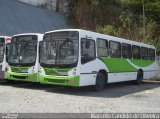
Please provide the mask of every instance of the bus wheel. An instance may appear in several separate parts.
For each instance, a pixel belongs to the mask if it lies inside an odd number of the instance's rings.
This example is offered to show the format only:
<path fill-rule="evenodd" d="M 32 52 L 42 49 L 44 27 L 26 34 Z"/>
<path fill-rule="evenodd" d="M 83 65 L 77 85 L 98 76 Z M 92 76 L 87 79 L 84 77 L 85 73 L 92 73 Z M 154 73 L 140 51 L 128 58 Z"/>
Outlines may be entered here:
<path fill-rule="evenodd" d="M 97 75 L 96 79 L 95 90 L 98 91 L 104 90 L 106 82 L 105 75 L 103 73 L 99 72 Z"/>
<path fill-rule="evenodd" d="M 137 76 L 136 84 L 138 85 L 142 84 L 143 76 L 143 71 L 139 70 Z"/>

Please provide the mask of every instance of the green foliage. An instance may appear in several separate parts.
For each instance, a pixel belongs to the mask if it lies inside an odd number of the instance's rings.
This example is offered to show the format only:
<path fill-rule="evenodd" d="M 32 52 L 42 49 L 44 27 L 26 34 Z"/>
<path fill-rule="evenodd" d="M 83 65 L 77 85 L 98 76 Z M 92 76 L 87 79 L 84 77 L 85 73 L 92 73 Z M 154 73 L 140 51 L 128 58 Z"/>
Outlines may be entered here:
<path fill-rule="evenodd" d="M 122 28 L 118 27 L 120 28 L 116 28 L 112 25 L 104 25 L 106 26 L 101 27 L 103 26 L 97 26 L 96 29 L 97 32 L 104 34 L 116 36 L 120 36 L 122 32 Z"/>
<path fill-rule="evenodd" d="M 74 27 L 92 30 L 105 34 L 113 35 L 115 36 L 142 42 L 155 45 L 157 47 L 157 51 L 160 52 L 160 0 L 69 0 L 69 12 L 70 10 L 69 17 L 70 21 L 76 26 Z M 144 9 L 143 11 L 143 7 L 144 5 Z"/>
<path fill-rule="evenodd" d="M 120 0 L 122 1 L 122 5 L 124 10 L 128 10 L 137 15 L 138 16 L 143 14 L 143 12 L 142 5 L 144 1 L 145 12 L 147 17 L 147 18 L 151 18 L 155 21 L 160 24 L 160 0 Z"/>
<path fill-rule="evenodd" d="M 126 34 L 130 34 L 129 38 L 132 39 L 154 45 L 157 47 L 157 51 L 160 52 L 160 29 L 160 0 L 122 0 L 122 6 L 124 10 L 120 16 L 120 19 L 122 23 L 123 27 L 123 29 L 125 28 Z M 144 5 L 144 14 L 143 13 L 143 3 Z M 143 26 L 143 22 L 145 22 L 145 26 Z M 132 13 L 128 13 L 128 11 L 130 12 Z M 142 16 L 145 15 L 145 19 L 144 16 Z M 126 27 L 124 27 L 125 25 Z M 126 15 L 127 14 L 129 15 Z"/>

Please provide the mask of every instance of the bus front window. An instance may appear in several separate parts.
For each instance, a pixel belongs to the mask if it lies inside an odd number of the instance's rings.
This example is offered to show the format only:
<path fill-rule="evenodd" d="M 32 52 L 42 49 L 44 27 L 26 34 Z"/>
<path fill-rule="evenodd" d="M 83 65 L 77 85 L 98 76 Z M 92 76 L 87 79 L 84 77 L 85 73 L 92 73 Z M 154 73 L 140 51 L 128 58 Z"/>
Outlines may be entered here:
<path fill-rule="evenodd" d="M 19 37 L 14 37 L 11 43 L 11 48 L 10 46 L 9 55 L 8 62 L 11 64 L 19 64 L 17 65 L 24 64 L 31 64 L 35 63 L 36 59 L 37 49 L 37 36 L 17 36 Z"/>
<path fill-rule="evenodd" d="M 56 56 L 56 51 L 55 42 L 43 42 L 43 45 L 41 47 L 41 57 L 40 58 L 41 62 L 43 62 L 49 64 L 55 64 Z"/>
<path fill-rule="evenodd" d="M 70 65 L 75 64 L 78 60 L 78 39 L 77 35 L 75 38 L 75 33 L 73 32 L 66 33 L 65 37 L 63 36 L 64 34 L 64 32 L 62 32 L 62 36 L 59 32 L 58 35 L 55 33 L 51 34 L 47 34 L 44 38 L 47 38 L 45 39 L 44 40 L 41 48 L 40 63 L 46 65 L 55 65 L 53 66 Z M 69 34 L 71 34 L 74 36 L 69 36 Z"/>

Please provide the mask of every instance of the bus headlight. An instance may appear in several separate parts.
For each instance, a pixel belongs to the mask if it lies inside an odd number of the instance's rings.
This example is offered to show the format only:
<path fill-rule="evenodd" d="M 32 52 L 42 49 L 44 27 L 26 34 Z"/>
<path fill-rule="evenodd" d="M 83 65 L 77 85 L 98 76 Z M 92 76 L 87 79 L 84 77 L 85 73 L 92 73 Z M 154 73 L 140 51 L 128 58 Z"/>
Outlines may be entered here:
<path fill-rule="evenodd" d="M 43 73 L 42 68 L 40 68 L 39 71 L 39 73 Z"/>
<path fill-rule="evenodd" d="M 73 70 L 68 71 L 68 75 L 71 76 L 76 76 L 78 73 L 76 68 L 71 69 Z"/>
<path fill-rule="evenodd" d="M 75 70 L 74 72 L 73 70 L 73 76 L 77 75 L 76 74 Z"/>
<path fill-rule="evenodd" d="M 5 71 L 7 72 L 11 72 L 11 68 L 9 67 L 5 67 Z"/>
<path fill-rule="evenodd" d="M 7 67 L 5 67 L 5 71 L 8 72 L 9 70 L 9 68 Z"/>
<path fill-rule="evenodd" d="M 27 73 L 32 74 L 35 72 L 34 69 L 34 67 L 32 67 L 28 69 Z"/>

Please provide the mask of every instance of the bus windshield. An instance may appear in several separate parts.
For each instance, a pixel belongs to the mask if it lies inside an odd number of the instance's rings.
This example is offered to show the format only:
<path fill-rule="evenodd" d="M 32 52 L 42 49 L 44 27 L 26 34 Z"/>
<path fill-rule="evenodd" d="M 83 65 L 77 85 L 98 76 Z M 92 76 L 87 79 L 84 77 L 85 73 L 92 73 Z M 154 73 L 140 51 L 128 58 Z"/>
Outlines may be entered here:
<path fill-rule="evenodd" d="M 4 38 L 0 38 L 0 62 L 3 62 L 5 50 L 4 51 L 5 45 L 5 39 Z"/>
<path fill-rule="evenodd" d="M 78 39 L 79 37 L 78 32 L 72 32 L 74 31 L 67 32 L 68 31 L 64 32 L 56 32 L 47 34 L 44 36 L 44 40 L 41 46 L 40 62 L 42 65 L 51 66 L 72 66 L 76 64 L 78 60 Z"/>
<path fill-rule="evenodd" d="M 36 62 L 37 48 L 37 36 L 35 35 L 33 36 L 21 36 L 13 37 L 13 41 L 12 39 L 9 52 L 8 62 L 13 65 L 23 65 L 23 64 L 25 65 L 29 64 L 27 65 L 32 65 Z"/>

